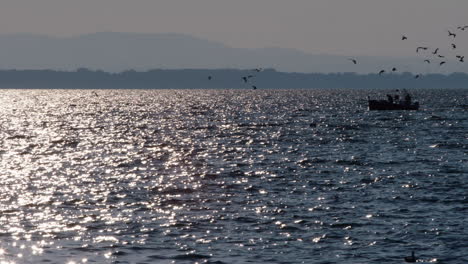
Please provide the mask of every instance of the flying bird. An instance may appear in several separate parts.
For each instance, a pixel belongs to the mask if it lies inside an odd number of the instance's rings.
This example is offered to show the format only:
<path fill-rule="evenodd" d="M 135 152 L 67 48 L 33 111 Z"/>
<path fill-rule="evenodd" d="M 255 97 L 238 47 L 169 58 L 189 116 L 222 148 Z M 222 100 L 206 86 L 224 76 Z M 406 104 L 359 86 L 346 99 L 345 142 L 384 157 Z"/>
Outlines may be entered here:
<path fill-rule="evenodd" d="M 457 47 L 453 42 L 451 45 L 453 49 L 456 49 Z"/>
<path fill-rule="evenodd" d="M 438 52 L 439 48 L 436 48 L 432 54 L 436 55 Z"/>
<path fill-rule="evenodd" d="M 407 40 L 407 37 L 404 35 L 402 35 L 402 40 Z"/>
<path fill-rule="evenodd" d="M 255 76 L 253 75 L 248 75 L 247 78 L 253 78 Z"/>
<path fill-rule="evenodd" d="M 255 90 L 258 88 L 254 85 L 252 85 L 252 88 Z"/>
<path fill-rule="evenodd" d="M 443 61 L 438 64 L 441 66 L 447 62 Z"/>
<path fill-rule="evenodd" d="M 260 72 L 264 69 L 260 68 L 256 68 L 257 69 L 253 69 L 255 70 L 253 71 Z"/>
<path fill-rule="evenodd" d="M 417 47 L 416 51 L 418 54 L 419 50 L 422 50 L 420 49 L 425 50 L 429 49 L 427 48 L 429 47 Z"/>
<path fill-rule="evenodd" d="M 393 67 L 392 69 L 392 73 L 393 72 L 397 71 L 397 68 Z"/>
<path fill-rule="evenodd" d="M 468 26 L 458 26 L 457 29 L 464 31 L 464 30 L 468 28 Z"/>
<path fill-rule="evenodd" d="M 454 39 L 456 36 L 456 34 L 451 32 L 452 31 L 448 30 L 449 36 L 452 36 Z"/>
<path fill-rule="evenodd" d="M 208 80 L 211 80 L 212 78 L 212 76 L 208 76 Z"/>
<path fill-rule="evenodd" d="M 245 76 L 241 78 L 243 79 L 246 84 L 248 81 L 247 77 L 246 78 Z"/>
<path fill-rule="evenodd" d="M 354 63 L 352 64 L 357 64 L 357 60 L 355 59 L 349 58 L 348 60 L 352 61 Z"/>
<path fill-rule="evenodd" d="M 438 55 L 439 58 L 444 58 L 446 57 L 442 55 Z"/>
<path fill-rule="evenodd" d="M 430 60 L 426 59 L 426 60 L 423 61 L 426 62 L 429 64 L 430 64 Z"/>
<path fill-rule="evenodd" d="M 380 75 L 386 72 L 384 71 L 386 70 L 381 70 L 378 74 Z"/>
<path fill-rule="evenodd" d="M 464 57 L 466 56 L 457 55 L 456 58 L 458 58 L 460 62 L 464 62 Z"/>
<path fill-rule="evenodd" d="M 416 74 L 414 78 L 417 79 L 421 76 L 418 74 L 417 75 Z"/>

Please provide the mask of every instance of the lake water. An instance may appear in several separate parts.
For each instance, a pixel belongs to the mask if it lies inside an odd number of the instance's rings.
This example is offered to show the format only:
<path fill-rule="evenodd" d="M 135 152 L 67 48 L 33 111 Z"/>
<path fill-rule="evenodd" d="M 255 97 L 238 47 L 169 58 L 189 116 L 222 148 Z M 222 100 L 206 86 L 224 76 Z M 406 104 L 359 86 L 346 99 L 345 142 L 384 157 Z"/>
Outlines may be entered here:
<path fill-rule="evenodd" d="M 421 111 L 367 111 L 367 96 L 384 98 L 389 91 L 367 90 L 100 90 L 94 92 L 89 90 L 0 90 L 0 263 L 331 263 L 399 263 L 414 250 L 418 258 L 425 263 L 468 263 L 468 90 L 420 90 L 413 91 L 413 97 L 421 103 Z"/>

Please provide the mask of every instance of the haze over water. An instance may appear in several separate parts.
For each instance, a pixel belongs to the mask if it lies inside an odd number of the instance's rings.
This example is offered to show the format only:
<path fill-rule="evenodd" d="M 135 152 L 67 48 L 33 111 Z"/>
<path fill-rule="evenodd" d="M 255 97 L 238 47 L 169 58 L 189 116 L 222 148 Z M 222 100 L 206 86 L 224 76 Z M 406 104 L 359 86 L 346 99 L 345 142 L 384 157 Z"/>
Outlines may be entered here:
<path fill-rule="evenodd" d="M 96 97 L 91 90 L 2 90 L 0 100 L 0 263 L 342 263 L 400 263 L 413 249 L 421 260 L 436 263 L 468 263 L 467 246 L 467 168 L 468 94 L 466 90 L 415 90 L 413 98 L 421 103 L 421 111 L 367 112 L 366 96 L 383 97 L 388 91 L 346 90 L 99 90 Z"/>

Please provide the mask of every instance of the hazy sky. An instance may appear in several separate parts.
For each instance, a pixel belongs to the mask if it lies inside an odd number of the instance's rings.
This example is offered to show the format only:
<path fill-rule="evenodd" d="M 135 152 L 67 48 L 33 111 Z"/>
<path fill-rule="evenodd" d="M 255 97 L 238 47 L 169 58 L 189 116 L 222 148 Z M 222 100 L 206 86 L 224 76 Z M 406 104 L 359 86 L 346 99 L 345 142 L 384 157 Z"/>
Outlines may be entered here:
<path fill-rule="evenodd" d="M 406 55 L 414 53 L 414 46 L 419 44 L 446 45 L 451 41 L 447 36 L 446 29 L 455 29 L 457 25 L 468 25 L 468 0 L 227 0 L 0 0 L 0 33 L 34 33 L 58 36 L 67 36 L 104 31 L 157 33 L 164 32 L 184 33 L 211 40 L 222 42 L 233 47 L 245 48 L 274 47 L 294 48 L 308 52 L 350 55 Z M 468 30 L 456 41 L 468 43 Z M 400 41 L 401 34 L 407 34 L 410 39 L 406 42 Z"/>

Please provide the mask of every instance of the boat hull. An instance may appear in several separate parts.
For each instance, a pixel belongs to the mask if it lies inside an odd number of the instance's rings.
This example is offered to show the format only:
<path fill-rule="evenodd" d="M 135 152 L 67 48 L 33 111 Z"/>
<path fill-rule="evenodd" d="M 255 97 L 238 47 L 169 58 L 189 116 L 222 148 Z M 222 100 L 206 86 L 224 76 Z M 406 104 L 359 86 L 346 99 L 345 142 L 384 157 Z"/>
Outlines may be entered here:
<path fill-rule="evenodd" d="M 368 102 L 369 110 L 418 110 L 419 108 L 419 104 L 420 103 L 416 102 L 412 104 L 392 103 L 382 100 L 369 100 Z"/>

